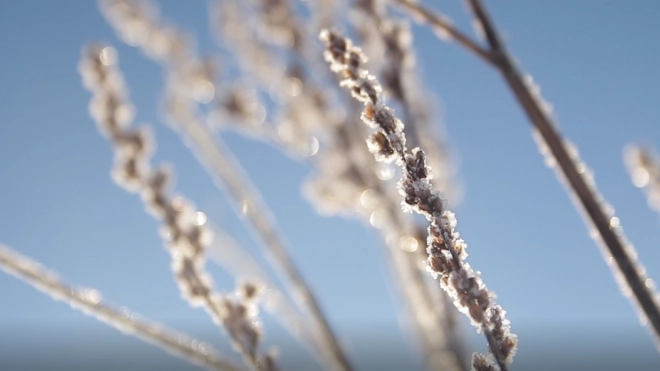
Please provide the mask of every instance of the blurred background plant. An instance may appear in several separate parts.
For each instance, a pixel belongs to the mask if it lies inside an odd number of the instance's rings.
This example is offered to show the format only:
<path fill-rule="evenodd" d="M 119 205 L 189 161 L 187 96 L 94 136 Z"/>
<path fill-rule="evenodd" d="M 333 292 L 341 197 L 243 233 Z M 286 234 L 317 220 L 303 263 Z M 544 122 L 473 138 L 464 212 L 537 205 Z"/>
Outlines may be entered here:
<path fill-rule="evenodd" d="M 139 159 L 126 162 L 136 143 L 133 132 L 115 132 L 100 123 L 111 118 L 122 128 L 132 120 L 153 122 L 154 160 L 172 162 L 178 176 L 175 189 L 196 202 L 196 208 L 176 195 L 170 202 L 172 213 L 155 213 L 169 229 L 160 232 L 169 245 L 175 271 L 188 298 L 198 299 L 225 329 L 250 367 L 265 369 L 356 369 L 387 368 L 467 369 L 472 348 L 485 351 L 484 341 L 472 333 L 425 269 L 425 223 L 400 211 L 395 167 L 376 163 L 366 147 L 367 127 L 359 121 L 360 110 L 339 87 L 324 63 L 318 33 L 324 26 L 347 31 L 370 57 L 366 67 L 381 79 L 386 98 L 406 125 L 407 145 L 423 147 L 435 175 L 433 185 L 443 192 L 460 217 L 462 234 L 470 243 L 471 261 L 498 296 L 522 341 L 517 370 L 559 354 L 567 365 L 580 358 L 587 362 L 606 348 L 619 349 L 616 361 L 658 365 L 652 342 L 621 294 L 566 196 L 542 163 L 524 126 L 529 124 L 502 84 L 488 68 L 490 57 L 479 49 L 476 53 L 486 64 L 435 38 L 429 27 L 415 27 L 408 16 L 430 18 L 406 1 L 260 1 L 160 2 L 109 0 L 93 4 L 2 4 L 2 119 L 2 241 L 62 272 L 67 279 L 97 288 L 111 299 L 204 340 L 125 323 L 137 317 L 112 306 L 93 309 L 102 301 L 97 291 L 83 290 L 78 294 L 52 280 L 39 280 L 39 268 L 8 250 L 0 255 L 3 266 L 22 266 L 9 271 L 45 290 L 121 328 L 210 369 L 240 368 L 228 345 L 208 319 L 180 302 L 166 254 L 159 253 L 158 228 L 132 199 L 108 182 L 109 154 L 85 114 L 89 95 L 82 90 L 75 69 L 82 45 L 100 39 L 115 45 L 98 47 L 80 67 L 89 88 L 120 64 L 127 82 L 112 78 L 96 95 L 90 112 L 120 151 L 124 180 L 135 169 L 134 191 L 148 183 L 149 168 Z M 657 5 L 631 6 L 491 5 L 498 24 L 514 36 L 505 39 L 558 107 L 563 127 L 598 174 L 598 181 L 645 261 L 657 259 L 658 224 L 626 177 L 619 153 L 630 140 L 659 138 L 653 101 L 660 78 L 652 67 L 659 55 L 648 46 L 660 31 L 648 14 Z M 73 333 L 67 344 L 84 344 L 89 337 L 123 342 L 124 346 L 95 346 L 69 358 L 92 363 L 102 352 L 148 352 L 140 344 L 101 328 L 3 277 L 0 281 L 10 299 L 2 307 L 0 353 L 10 366 L 18 354 L 50 352 L 54 338 Z M 649 202 L 655 205 L 657 162 L 648 151 L 630 150 L 626 157 L 634 185 L 648 188 Z M 454 2 L 423 4 L 456 17 L 458 29 L 469 30 L 472 19 Z M 205 260 L 217 289 L 234 294 L 212 296 L 205 291 L 210 281 L 197 276 Z M 150 186 L 141 195 L 148 202 L 157 202 L 160 193 Z M 127 99 L 106 112 L 108 95 Z M 628 26 L 616 33 L 609 26 L 611 16 Z M 157 353 L 141 353 L 153 364 L 159 363 Z M 658 264 L 649 264 L 649 276 L 658 276 Z M 575 338 L 592 339 L 589 347 Z"/>

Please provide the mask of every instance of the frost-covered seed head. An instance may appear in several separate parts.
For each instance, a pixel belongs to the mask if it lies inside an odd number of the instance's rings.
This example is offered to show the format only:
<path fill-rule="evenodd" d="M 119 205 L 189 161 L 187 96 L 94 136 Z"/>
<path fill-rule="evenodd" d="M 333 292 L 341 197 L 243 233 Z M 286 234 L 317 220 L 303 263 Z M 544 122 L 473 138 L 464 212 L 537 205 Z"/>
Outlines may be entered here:
<path fill-rule="evenodd" d="M 371 152 L 375 155 L 377 160 L 388 163 L 392 162 L 395 158 L 395 151 L 390 142 L 388 138 L 384 134 L 380 132 L 373 133 L 368 139 L 367 144 L 370 152 Z"/>
<path fill-rule="evenodd" d="M 378 104 L 378 92 L 367 91 L 368 87 L 377 86 L 375 78 L 355 60 L 351 58 L 347 64 L 345 55 L 333 58 L 340 44 L 342 51 L 350 51 L 355 48 L 350 41 L 334 33 L 325 30 L 321 35 L 328 48 L 326 55 L 332 70 L 338 73 L 346 71 L 341 85 L 351 90 L 354 97 L 366 105 L 361 117 L 363 121 L 377 131 L 366 140 L 370 150 L 378 161 L 395 161 L 402 169 L 403 176 L 398 184 L 399 192 L 404 196 L 403 211 L 414 211 L 425 216 L 430 223 L 427 252 L 428 256 L 427 265 L 435 277 L 440 279 L 442 288 L 454 299 L 455 306 L 469 317 L 475 327 L 486 335 L 493 359 L 480 356 L 474 358 L 474 367 L 481 371 L 491 370 L 496 365 L 503 369 L 509 364 L 515 351 L 516 337 L 509 332 L 509 322 L 505 320 L 500 307 L 494 304 L 493 297 L 481 280 L 478 274 L 464 260 L 467 255 L 465 251 L 466 245 L 455 230 L 456 222 L 454 214 L 447 210 L 441 193 L 435 189 L 428 179 L 431 169 L 427 166 L 424 152 L 417 148 L 409 152 L 406 147 L 406 142 L 402 122 L 395 117 L 393 110 L 382 104 Z M 373 79 L 375 84 L 364 84 Z"/>

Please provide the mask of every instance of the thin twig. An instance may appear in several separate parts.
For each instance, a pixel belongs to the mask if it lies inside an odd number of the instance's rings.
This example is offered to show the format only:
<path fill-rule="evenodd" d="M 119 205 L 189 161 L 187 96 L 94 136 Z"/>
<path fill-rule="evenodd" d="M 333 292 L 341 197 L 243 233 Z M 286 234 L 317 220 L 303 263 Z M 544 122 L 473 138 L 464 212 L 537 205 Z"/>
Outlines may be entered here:
<path fill-rule="evenodd" d="M 408 11 L 414 19 L 426 23 L 435 30 L 437 35 L 444 39 L 448 38 L 454 40 L 460 45 L 488 64 L 494 65 L 495 62 L 491 53 L 471 38 L 453 26 L 448 17 L 435 14 L 417 3 L 410 0 L 392 0 L 402 8 Z"/>
<path fill-rule="evenodd" d="M 441 29 L 455 37 L 464 48 L 476 55 L 500 72 L 536 130 L 544 150 L 548 151 L 547 155 L 558 165 L 557 174 L 565 180 L 568 189 L 575 202 L 582 209 L 585 221 L 595 229 L 594 237 L 598 239 L 608 262 L 614 262 L 621 276 L 615 271 L 615 276 L 625 296 L 630 289 L 643 315 L 643 319 L 649 322 L 658 346 L 660 347 L 660 308 L 658 295 L 650 284 L 650 279 L 645 276 L 644 269 L 636 259 L 636 252 L 623 234 L 619 219 L 606 210 L 606 204 L 597 190 L 594 181 L 588 178 L 587 166 L 578 158 L 576 151 L 571 151 L 562 137 L 550 114 L 550 109 L 531 82 L 531 78 L 524 76 L 511 58 L 494 24 L 480 0 L 468 0 L 468 4 L 480 25 L 490 49 L 486 50 L 472 42 L 466 42 L 464 37 L 458 38 L 459 32 L 436 15 L 416 4 L 412 4 L 405 0 L 394 0 L 414 16 L 422 16 L 432 25 Z"/>
<path fill-rule="evenodd" d="M 619 219 L 604 210 L 604 202 L 594 183 L 584 177 L 586 166 L 578 159 L 576 154 L 570 154 L 565 142 L 553 121 L 544 102 L 538 93 L 525 78 L 511 58 L 494 24 L 480 0 L 467 0 L 476 18 L 480 22 L 497 68 L 504 78 L 557 163 L 561 172 L 590 222 L 597 231 L 597 236 L 609 255 L 614 261 L 626 284 L 621 287 L 624 292 L 630 289 L 637 303 L 648 320 L 652 329 L 655 333 L 656 341 L 660 340 L 660 307 L 658 301 L 658 294 L 646 284 L 647 278 L 642 267 L 636 260 L 636 254 L 631 244 L 627 242 L 619 225 Z"/>
<path fill-rule="evenodd" d="M 244 369 L 224 359 L 228 358 L 207 344 L 184 334 L 175 332 L 160 324 L 155 323 L 139 317 L 124 307 L 117 309 L 103 302 L 101 294 L 95 289 L 73 287 L 63 283 L 54 272 L 48 270 L 33 260 L 16 252 L 4 245 L 0 244 L 0 269 L 27 283 L 56 300 L 69 304 L 72 308 L 77 309 L 114 328 L 125 334 L 131 335 L 160 348 L 171 354 L 211 371 L 240 371 Z"/>

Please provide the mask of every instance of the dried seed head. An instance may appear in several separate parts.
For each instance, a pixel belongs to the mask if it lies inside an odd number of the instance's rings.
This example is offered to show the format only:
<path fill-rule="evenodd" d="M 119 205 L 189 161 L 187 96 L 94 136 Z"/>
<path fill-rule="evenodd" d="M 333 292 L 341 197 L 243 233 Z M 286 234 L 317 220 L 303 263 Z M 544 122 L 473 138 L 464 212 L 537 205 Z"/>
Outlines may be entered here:
<path fill-rule="evenodd" d="M 256 299 L 259 293 L 260 289 L 255 283 L 251 282 L 245 282 L 241 284 L 237 288 L 238 293 L 244 300 L 248 301 L 252 301 Z"/>
<path fill-rule="evenodd" d="M 364 104 L 365 108 L 361 116 L 363 121 L 377 131 L 366 140 L 370 150 L 378 161 L 395 162 L 401 167 L 403 176 L 397 186 L 404 199 L 401 207 L 406 211 L 413 211 L 426 217 L 430 223 L 427 251 L 429 255 L 428 266 L 435 278 L 439 278 L 442 287 L 454 300 L 454 305 L 470 319 L 473 325 L 486 334 L 493 359 L 479 356 L 474 359 L 474 367 L 480 371 L 494 371 L 493 365 L 505 366 L 510 363 L 515 349 L 516 337 L 509 332 L 509 322 L 504 319 L 499 307 L 495 305 L 491 295 L 479 276 L 465 261 L 465 242 L 459 238 L 459 233 L 455 231 L 456 221 L 454 214 L 447 210 L 442 194 L 428 181 L 432 170 L 427 166 L 424 153 L 419 148 L 409 152 L 406 147 L 406 140 L 403 130 L 403 123 L 396 118 L 392 109 L 378 102 L 380 87 L 377 80 L 352 57 L 350 51 L 360 51 L 346 38 L 343 43 L 337 41 L 342 36 L 326 31 L 321 36 L 328 48 L 326 56 L 332 70 L 345 77 L 340 84 L 351 91 L 353 97 Z M 333 57 L 336 44 L 340 44 L 345 52 L 341 60 Z M 351 73 L 342 73 L 347 70 Z"/>
<path fill-rule="evenodd" d="M 486 356 L 476 353 L 472 354 L 472 371 L 497 371 L 498 368 L 492 357 Z"/>
<path fill-rule="evenodd" d="M 373 105 L 369 104 L 367 104 L 364 109 L 363 112 L 363 118 L 367 120 L 373 120 L 373 119 L 375 115 L 375 110 Z"/>
<path fill-rule="evenodd" d="M 367 141 L 367 144 L 370 152 L 371 152 L 376 156 L 377 160 L 389 163 L 395 160 L 395 151 L 390 142 L 388 138 L 384 134 L 380 132 L 376 132 L 371 135 Z"/>

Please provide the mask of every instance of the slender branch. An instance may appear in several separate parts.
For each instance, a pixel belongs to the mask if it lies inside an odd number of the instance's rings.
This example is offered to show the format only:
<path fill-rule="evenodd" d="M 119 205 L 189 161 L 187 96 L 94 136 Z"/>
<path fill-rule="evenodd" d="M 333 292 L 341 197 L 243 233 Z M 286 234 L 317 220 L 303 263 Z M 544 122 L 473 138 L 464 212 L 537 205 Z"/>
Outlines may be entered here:
<path fill-rule="evenodd" d="M 538 93 L 524 77 L 511 58 L 494 24 L 480 0 L 467 0 L 476 18 L 480 22 L 489 45 L 497 67 L 555 160 L 570 189 L 585 213 L 589 221 L 597 231 L 597 237 L 613 260 L 626 283 L 620 282 L 623 291 L 631 290 L 635 299 L 655 334 L 656 340 L 660 340 L 660 307 L 658 301 L 658 295 L 647 283 L 643 268 L 636 260 L 634 249 L 626 240 L 619 225 L 619 219 L 604 211 L 604 202 L 597 190 L 595 184 L 585 177 L 585 167 L 576 154 L 571 154 L 545 106 L 544 102 Z"/>
<path fill-rule="evenodd" d="M 660 346 L 660 301 L 650 278 L 646 277 L 644 269 L 636 259 L 636 252 L 623 234 L 619 219 L 607 211 L 605 202 L 597 190 L 594 181 L 587 176 L 587 168 L 574 151 L 570 151 L 552 119 L 548 105 L 543 99 L 529 77 L 524 77 L 508 53 L 504 43 L 480 0 L 467 0 L 476 20 L 479 21 L 490 49 L 485 51 L 487 58 L 480 52 L 475 52 L 475 46 L 460 39 L 459 44 L 496 69 L 500 72 L 536 130 L 542 149 L 552 162 L 558 165 L 557 173 L 566 183 L 568 190 L 575 202 L 584 213 L 585 221 L 594 228 L 594 235 L 600 243 L 608 263 L 615 262 L 614 273 L 622 291 L 627 296 L 631 292 L 644 320 L 649 323 L 659 348 Z M 452 35 L 457 35 L 457 31 L 427 10 L 416 4 L 412 4 L 405 0 L 394 0 L 414 16 L 423 16 L 433 27 L 438 27 Z"/>
<path fill-rule="evenodd" d="M 450 20 L 444 16 L 435 14 L 417 3 L 410 0 L 391 0 L 410 13 L 413 18 L 421 22 L 427 23 L 431 28 L 435 30 L 439 37 L 446 39 L 453 39 L 460 45 L 488 64 L 494 65 L 495 62 L 490 52 L 468 36 L 453 26 Z"/>
<path fill-rule="evenodd" d="M 132 335 L 144 341 L 152 344 L 166 351 L 171 354 L 211 371 L 239 371 L 243 369 L 226 360 L 227 357 L 222 355 L 208 344 L 168 329 L 164 326 L 138 317 L 123 307 L 116 309 L 102 302 L 101 295 L 97 290 L 73 287 L 63 283 L 55 273 L 46 269 L 37 262 L 19 254 L 8 247 L 0 244 L 0 269 L 12 275 L 48 295 L 55 300 L 64 302 L 125 334 Z"/>

